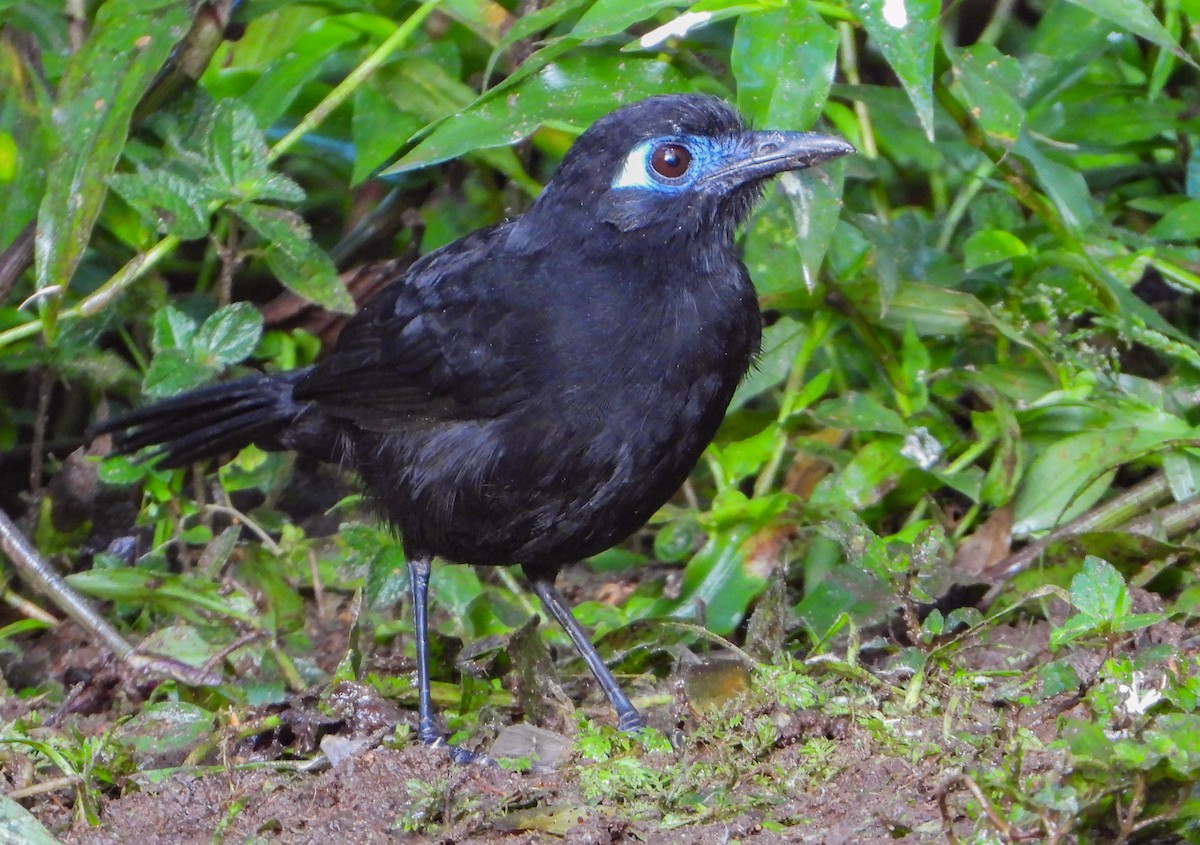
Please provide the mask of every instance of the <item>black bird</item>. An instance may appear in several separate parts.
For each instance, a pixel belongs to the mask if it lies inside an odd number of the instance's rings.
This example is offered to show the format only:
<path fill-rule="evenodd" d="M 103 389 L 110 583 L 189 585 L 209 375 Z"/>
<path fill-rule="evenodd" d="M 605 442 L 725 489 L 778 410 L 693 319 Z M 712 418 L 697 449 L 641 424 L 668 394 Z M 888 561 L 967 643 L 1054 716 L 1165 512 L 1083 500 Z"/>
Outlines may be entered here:
<path fill-rule="evenodd" d="M 474 565 L 520 565 L 547 611 L 565 628 L 607 695 L 622 729 L 640 729 L 645 724 L 574 618 L 553 581 L 562 566 L 608 549 L 638 529 L 681 485 L 716 432 L 736 388 L 758 353 L 761 329 L 755 291 L 734 247 L 734 236 L 770 176 L 802 169 L 853 151 L 842 139 L 811 133 L 747 130 L 735 111 L 715 97 L 670 94 L 629 104 L 598 120 L 575 141 L 540 198 L 520 217 L 480 230 L 423 257 L 366 304 L 347 324 L 331 354 L 312 367 L 202 388 L 98 424 L 96 432 L 117 432 L 116 447 L 127 453 L 150 446 L 164 465 L 181 465 L 255 443 L 269 450 L 294 450 L 356 469 L 380 512 L 399 530 L 408 556 L 415 620 L 419 692 L 419 738 L 428 745 L 444 743 L 430 700 L 426 608 L 431 556 Z M 466 750 L 450 749 L 456 761 L 474 759 Z"/>

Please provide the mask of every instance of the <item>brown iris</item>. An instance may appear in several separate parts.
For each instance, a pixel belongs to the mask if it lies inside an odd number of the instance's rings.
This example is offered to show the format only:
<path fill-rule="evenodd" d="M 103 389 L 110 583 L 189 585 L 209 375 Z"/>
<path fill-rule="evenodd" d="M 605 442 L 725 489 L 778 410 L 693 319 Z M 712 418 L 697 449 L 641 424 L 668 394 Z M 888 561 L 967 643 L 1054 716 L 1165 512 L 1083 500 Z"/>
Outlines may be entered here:
<path fill-rule="evenodd" d="M 654 172 L 665 178 L 675 179 L 683 176 L 690 166 L 693 157 L 686 147 L 676 143 L 664 143 L 654 148 L 650 158 L 650 165 Z"/>

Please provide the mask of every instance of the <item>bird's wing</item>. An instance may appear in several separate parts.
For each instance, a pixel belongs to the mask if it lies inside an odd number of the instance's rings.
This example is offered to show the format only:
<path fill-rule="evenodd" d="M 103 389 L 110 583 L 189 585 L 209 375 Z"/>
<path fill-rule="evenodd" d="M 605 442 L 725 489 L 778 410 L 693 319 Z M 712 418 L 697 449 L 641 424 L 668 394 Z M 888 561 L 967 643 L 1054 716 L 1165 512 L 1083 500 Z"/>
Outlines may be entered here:
<path fill-rule="evenodd" d="M 509 304 L 503 280 L 514 272 L 502 259 L 502 226 L 474 233 L 423 258 L 365 305 L 345 327 L 332 354 L 314 367 L 296 387 L 294 395 L 299 400 L 314 401 L 330 414 L 369 430 L 387 432 L 437 425 L 446 421 L 495 417 L 527 396 L 533 388 L 525 351 L 531 341 L 530 313 Z"/>

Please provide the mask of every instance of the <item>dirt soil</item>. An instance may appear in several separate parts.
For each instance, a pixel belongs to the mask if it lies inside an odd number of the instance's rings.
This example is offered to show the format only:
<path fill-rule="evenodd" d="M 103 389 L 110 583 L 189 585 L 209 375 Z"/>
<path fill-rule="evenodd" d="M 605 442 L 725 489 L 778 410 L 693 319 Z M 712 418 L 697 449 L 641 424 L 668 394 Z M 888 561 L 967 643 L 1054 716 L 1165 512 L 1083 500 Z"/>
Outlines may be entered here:
<path fill-rule="evenodd" d="M 831 719 L 815 711 L 773 712 L 779 731 L 772 748 L 749 762 L 727 788 L 730 812 L 677 814 L 673 817 L 625 803 L 585 799 L 579 772 L 591 763 L 567 759 L 556 771 L 518 773 L 494 767 L 454 765 L 441 750 L 381 742 L 392 722 L 412 722 L 412 713 L 355 684 L 338 719 L 300 697 L 283 709 L 284 729 L 229 744 L 206 757 L 210 766 L 153 783 L 136 776 L 101 799 L 97 828 L 70 817 L 74 796 L 66 789 L 25 802 L 48 828 L 69 845 L 189 845 L 193 843 L 488 843 L 677 843 L 780 842 L 837 844 L 947 841 L 937 791 L 956 772 L 946 767 L 971 740 L 1016 726 L 1002 709 L 982 705 L 973 712 L 953 713 L 955 728 L 948 732 L 942 717 L 907 719 L 903 727 L 907 751 L 881 747 L 878 732 L 867 728 L 880 712 Z M 71 692 L 52 720 L 66 720 L 84 736 L 112 729 L 113 712 L 135 712 L 153 690 L 62 626 L 25 650 L 27 660 L 53 668 Z M 1012 653 L 1033 661 L 1045 643 L 1045 627 L 999 628 L 1005 641 L 978 651 L 979 666 L 1003 664 Z M 648 711 L 650 722 L 668 736 L 695 728 L 681 713 L 679 700 L 687 680 L 681 676 L 659 682 L 676 700 Z M 347 749 L 322 771 L 279 770 L 316 758 L 330 739 L 343 740 Z M 673 767 L 714 754 L 684 742 L 683 751 L 658 755 L 656 766 Z M 1022 726 L 1050 735 L 1058 711 L 1020 715 Z M 817 767 L 802 741 L 815 736 L 827 738 L 832 753 Z M 764 778 L 796 784 L 756 801 Z M 8 698 L 0 716 L 10 720 L 32 704 Z M 951 814 L 958 815 L 965 799 L 960 793 L 950 799 Z M 593 694 L 588 711 L 606 719 Z M 957 817 L 960 834 L 970 830 L 966 816 Z M 181 762 L 157 760 L 154 769 Z"/>

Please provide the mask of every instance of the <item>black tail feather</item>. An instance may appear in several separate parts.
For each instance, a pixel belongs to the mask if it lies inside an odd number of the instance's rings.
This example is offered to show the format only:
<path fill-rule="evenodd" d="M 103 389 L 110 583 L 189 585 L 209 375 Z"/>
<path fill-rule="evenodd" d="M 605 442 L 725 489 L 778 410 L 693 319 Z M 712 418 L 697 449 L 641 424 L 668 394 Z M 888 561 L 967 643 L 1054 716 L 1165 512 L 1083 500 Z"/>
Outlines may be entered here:
<path fill-rule="evenodd" d="M 162 467 L 175 467 L 236 450 L 256 442 L 267 448 L 282 448 L 288 431 L 309 406 L 296 401 L 292 395 L 293 385 L 304 375 L 305 369 L 276 375 L 258 375 L 200 388 L 97 423 L 91 429 L 91 435 L 113 433 L 115 451 L 126 455 L 148 449 L 148 457 Z"/>

